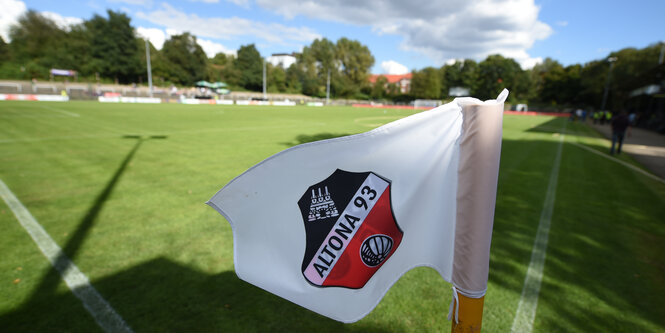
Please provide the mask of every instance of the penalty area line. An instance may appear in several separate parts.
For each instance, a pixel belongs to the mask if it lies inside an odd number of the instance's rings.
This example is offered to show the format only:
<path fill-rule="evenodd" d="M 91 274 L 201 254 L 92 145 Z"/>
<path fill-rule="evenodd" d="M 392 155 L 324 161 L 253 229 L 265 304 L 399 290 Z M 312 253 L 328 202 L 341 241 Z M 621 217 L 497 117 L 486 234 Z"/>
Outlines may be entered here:
<path fill-rule="evenodd" d="M 63 253 L 61 249 L 26 208 L 11 191 L 1 179 L 0 182 L 0 195 L 13 213 L 21 225 L 31 237 L 43 254 L 57 271 L 61 274 L 62 278 L 75 296 L 80 299 L 86 309 L 102 329 L 107 332 L 132 332 L 132 330 L 103 297 L 97 291 L 90 283 L 86 275 L 82 273 L 76 265 Z"/>
<path fill-rule="evenodd" d="M 522 292 L 514 320 L 511 328 L 511 332 L 527 333 L 532 332 L 534 323 L 546 256 L 549 230 L 556 196 L 556 189 L 561 161 L 562 150 L 565 134 L 560 134 L 559 143 L 550 176 L 543 208 L 541 214 L 535 241 L 532 250 L 530 262 L 527 271 Z M 562 133 L 565 133 L 565 125 Z"/>

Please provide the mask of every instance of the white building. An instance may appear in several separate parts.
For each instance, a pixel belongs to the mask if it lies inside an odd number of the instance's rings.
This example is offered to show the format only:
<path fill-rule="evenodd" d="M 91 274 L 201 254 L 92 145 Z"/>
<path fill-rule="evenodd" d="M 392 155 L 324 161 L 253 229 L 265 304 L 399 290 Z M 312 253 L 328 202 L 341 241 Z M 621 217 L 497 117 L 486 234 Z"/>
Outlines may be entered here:
<path fill-rule="evenodd" d="M 269 58 L 268 56 L 267 61 L 276 67 L 282 67 L 283 69 L 287 69 L 293 64 L 296 62 L 296 58 L 294 54 L 278 53 L 276 54 L 272 54 Z"/>

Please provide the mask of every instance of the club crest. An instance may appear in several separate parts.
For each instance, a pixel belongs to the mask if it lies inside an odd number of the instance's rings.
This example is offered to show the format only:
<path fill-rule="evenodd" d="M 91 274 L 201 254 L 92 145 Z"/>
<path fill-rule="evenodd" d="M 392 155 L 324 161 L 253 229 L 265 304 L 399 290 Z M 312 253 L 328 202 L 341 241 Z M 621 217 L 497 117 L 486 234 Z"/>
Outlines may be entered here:
<path fill-rule="evenodd" d="M 309 187 L 297 203 L 301 211 L 306 233 L 306 247 L 302 264 L 302 272 L 306 280 L 315 286 L 324 287 L 344 287 L 356 289 L 362 288 L 386 261 L 393 255 L 400 243 L 403 235 L 393 215 L 390 197 L 390 181 L 372 172 L 355 173 L 338 169 L 326 179 Z"/>

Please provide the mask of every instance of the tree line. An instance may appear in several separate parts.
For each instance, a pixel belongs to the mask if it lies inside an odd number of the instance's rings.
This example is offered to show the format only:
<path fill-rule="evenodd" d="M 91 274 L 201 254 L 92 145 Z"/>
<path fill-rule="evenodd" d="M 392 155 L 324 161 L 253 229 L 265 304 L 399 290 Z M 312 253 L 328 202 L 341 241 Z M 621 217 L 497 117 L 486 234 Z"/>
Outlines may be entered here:
<path fill-rule="evenodd" d="M 496 93 L 507 87 L 511 92 L 510 101 L 533 104 L 546 108 L 580 107 L 597 109 L 601 107 L 605 88 L 611 68 L 611 76 L 609 81 L 607 107 L 617 110 L 621 109 L 634 90 L 656 82 L 652 73 L 663 73 L 663 65 L 658 65 L 662 44 L 654 44 L 641 49 L 627 48 L 613 52 L 606 58 L 592 61 L 582 65 L 576 64 L 565 66 L 549 57 L 529 70 L 523 70 L 515 60 L 497 55 L 491 55 L 481 62 L 470 60 L 457 61 L 452 64 L 447 64 L 439 68 L 430 67 L 413 71 L 411 97 L 429 99 L 445 99 L 452 98 L 448 95 L 450 87 L 465 87 L 470 89 L 470 94 L 480 99 L 494 98 Z M 383 91 L 379 89 L 373 94 L 375 98 L 394 98 L 388 89 Z M 611 58 L 617 59 L 613 65 L 607 60 Z"/>
<path fill-rule="evenodd" d="M 159 85 L 173 84 L 187 86 L 201 80 L 222 81 L 230 85 L 232 89 L 258 91 L 262 90 L 263 58 L 253 44 L 241 46 L 235 55 L 220 53 L 209 59 L 194 36 L 187 32 L 171 36 L 165 41 L 161 51 L 137 36 L 130 19 L 125 13 L 108 10 L 106 17 L 97 15 L 79 24 L 62 29 L 55 22 L 35 11 L 30 10 L 19 19 L 17 24 L 10 28 L 10 43 L 0 39 L 0 78 L 11 79 L 48 79 L 50 68 L 75 70 L 83 80 L 125 83 L 143 83 L 147 81 L 146 44 L 150 49 L 151 67 L 154 80 Z M 298 61 L 287 69 L 267 63 L 268 92 L 302 93 L 311 96 L 324 97 L 329 72 L 332 97 L 345 98 L 370 98 L 367 94 L 369 72 L 375 61 L 368 47 L 355 40 L 343 38 L 334 43 L 324 38 L 315 41 L 296 56 Z"/>
<path fill-rule="evenodd" d="M 600 107 L 610 66 L 606 58 L 580 64 L 565 66 L 550 58 L 528 70 L 523 70 L 515 60 L 498 55 L 491 55 L 479 62 L 468 59 L 438 67 L 429 67 L 412 71 L 411 91 L 404 95 L 395 84 L 388 84 L 386 77 L 379 77 L 372 85 L 368 79 L 375 60 L 368 47 L 358 41 L 342 38 L 335 42 L 324 38 L 315 40 L 296 55 L 296 63 L 287 68 L 266 64 L 268 92 L 299 93 L 316 97 L 325 97 L 328 77 L 330 81 L 330 93 L 333 98 L 370 99 L 406 102 L 416 99 L 449 99 L 450 87 L 463 87 L 469 89 L 472 95 L 481 99 L 491 98 L 505 87 L 511 91 L 510 102 L 525 102 L 546 107 Z M 30 9 L 19 19 L 17 24 L 10 28 L 10 43 L 0 39 L 0 79 L 48 79 L 50 68 L 73 69 L 83 80 L 125 83 L 143 83 L 147 82 L 146 45 L 150 48 L 152 75 L 157 85 L 190 85 L 199 80 L 224 81 L 234 90 L 260 91 L 262 87 L 263 59 L 254 44 L 241 46 L 235 55 L 220 53 L 209 59 L 194 36 L 188 33 L 170 36 L 160 51 L 138 37 L 129 17 L 125 13 L 108 10 L 105 17 L 97 15 L 79 24 L 62 29 L 53 21 Z M 620 107 L 632 90 L 645 85 L 638 77 L 656 68 L 661 45 L 655 44 L 642 49 L 628 48 L 609 54 L 618 59 L 613 67 L 608 105 Z"/>

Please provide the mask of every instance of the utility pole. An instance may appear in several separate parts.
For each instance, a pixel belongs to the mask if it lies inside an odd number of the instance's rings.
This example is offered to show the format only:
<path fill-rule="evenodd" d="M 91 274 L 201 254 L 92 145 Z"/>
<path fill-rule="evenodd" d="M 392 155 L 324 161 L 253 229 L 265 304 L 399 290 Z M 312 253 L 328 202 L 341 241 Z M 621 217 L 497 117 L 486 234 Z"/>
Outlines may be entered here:
<path fill-rule="evenodd" d="M 152 83 L 151 66 L 150 51 L 149 42 L 147 38 L 145 40 L 146 55 L 147 67 L 148 80 L 149 86 L 149 96 L 153 98 L 153 88 Z"/>
<path fill-rule="evenodd" d="M 266 62 L 264 58 L 263 61 L 263 99 L 266 100 L 267 100 L 266 82 Z"/>
<path fill-rule="evenodd" d="M 604 93 L 602 101 L 601 110 L 602 111 L 606 110 L 605 109 L 609 91 L 609 87 L 611 75 L 614 64 L 618 59 L 617 57 L 611 57 L 606 60 L 610 63 L 610 67 L 608 71 L 608 75 L 606 81 Z"/>
<path fill-rule="evenodd" d="M 326 105 L 330 104 L 329 103 L 330 93 L 330 76 L 331 72 L 330 69 L 328 69 L 327 76 L 326 94 Z"/>

